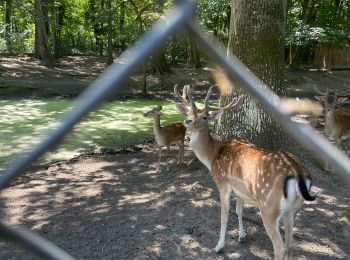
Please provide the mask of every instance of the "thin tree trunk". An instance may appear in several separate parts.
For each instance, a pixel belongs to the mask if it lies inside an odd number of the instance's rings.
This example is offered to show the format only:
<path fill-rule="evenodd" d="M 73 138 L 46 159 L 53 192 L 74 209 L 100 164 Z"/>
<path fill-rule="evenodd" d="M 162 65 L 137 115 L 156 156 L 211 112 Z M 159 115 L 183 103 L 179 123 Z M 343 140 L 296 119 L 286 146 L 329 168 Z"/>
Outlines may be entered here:
<path fill-rule="evenodd" d="M 103 54 L 103 48 L 104 50 L 103 46 L 104 44 L 102 35 L 103 37 L 104 33 L 104 23 L 102 22 L 100 23 L 99 24 L 100 28 L 99 43 L 99 47 L 98 45 L 99 51 L 99 55 L 102 56 Z M 101 0 L 101 10 L 103 13 L 104 9 L 104 0 Z"/>
<path fill-rule="evenodd" d="M 6 47 L 8 52 L 11 53 L 12 53 L 12 43 L 11 36 L 12 26 L 11 21 L 13 4 L 12 0 L 6 0 L 5 3 L 6 7 L 5 8 L 5 33 Z"/>
<path fill-rule="evenodd" d="M 176 36 L 173 36 L 171 39 L 171 63 L 172 65 L 176 65 L 177 64 L 177 60 L 178 50 L 177 40 Z"/>
<path fill-rule="evenodd" d="M 119 32 L 122 37 L 120 39 L 119 45 L 122 52 L 124 52 L 126 49 L 127 43 L 126 45 L 125 39 L 126 38 L 122 36 L 124 35 L 125 35 L 125 22 L 126 10 L 126 6 L 125 1 L 122 1 L 120 5 L 119 25 Z"/>
<path fill-rule="evenodd" d="M 58 29 L 59 27 L 58 20 L 55 3 L 55 0 L 51 0 L 50 2 L 51 6 L 51 21 L 52 41 L 54 56 L 55 59 L 58 59 L 60 55 L 59 50 L 59 36 Z"/>
<path fill-rule="evenodd" d="M 44 16 L 43 18 L 42 4 L 41 0 L 35 0 L 35 53 L 38 58 L 42 61 L 44 65 L 49 65 L 50 63 L 50 56 L 48 46 L 48 42 L 45 25 Z"/>
<path fill-rule="evenodd" d="M 112 25 L 112 17 L 113 19 L 112 12 L 112 5 L 111 0 L 109 0 L 107 1 L 108 19 L 108 30 L 107 53 L 107 64 L 109 65 L 113 63 L 113 45 L 112 40 L 113 36 Z"/>

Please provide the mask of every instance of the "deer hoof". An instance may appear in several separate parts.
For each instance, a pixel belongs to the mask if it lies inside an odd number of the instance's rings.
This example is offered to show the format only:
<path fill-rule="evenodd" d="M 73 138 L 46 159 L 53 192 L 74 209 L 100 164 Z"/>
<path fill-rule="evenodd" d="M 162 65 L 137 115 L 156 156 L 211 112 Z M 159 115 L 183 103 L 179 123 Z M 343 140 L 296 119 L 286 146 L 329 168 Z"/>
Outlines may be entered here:
<path fill-rule="evenodd" d="M 238 242 L 241 243 L 245 243 L 246 241 L 246 237 L 245 236 L 243 237 L 238 237 Z"/>
<path fill-rule="evenodd" d="M 221 246 L 217 245 L 214 249 L 211 250 L 216 254 L 218 254 L 222 252 L 223 250 L 223 246 Z"/>

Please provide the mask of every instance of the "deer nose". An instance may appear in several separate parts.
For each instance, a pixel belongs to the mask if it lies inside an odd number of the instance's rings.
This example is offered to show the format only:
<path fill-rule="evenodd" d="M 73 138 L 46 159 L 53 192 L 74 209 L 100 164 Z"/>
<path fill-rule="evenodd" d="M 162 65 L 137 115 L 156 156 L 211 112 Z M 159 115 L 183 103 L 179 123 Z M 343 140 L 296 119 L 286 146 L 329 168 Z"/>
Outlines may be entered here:
<path fill-rule="evenodd" d="M 185 122 L 185 124 L 189 124 L 193 121 L 190 119 L 186 119 Z"/>

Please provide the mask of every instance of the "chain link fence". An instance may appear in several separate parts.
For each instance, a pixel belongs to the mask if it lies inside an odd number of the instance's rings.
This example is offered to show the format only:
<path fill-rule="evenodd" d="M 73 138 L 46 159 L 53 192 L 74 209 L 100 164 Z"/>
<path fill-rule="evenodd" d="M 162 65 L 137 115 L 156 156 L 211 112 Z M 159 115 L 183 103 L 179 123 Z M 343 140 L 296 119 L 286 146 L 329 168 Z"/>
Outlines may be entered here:
<path fill-rule="evenodd" d="M 0 176 L 0 189 L 6 188 L 14 178 L 24 173 L 27 167 L 46 152 L 53 148 L 90 112 L 97 108 L 101 103 L 121 86 L 134 71 L 142 65 L 144 60 L 164 44 L 169 37 L 177 31 L 185 29 L 190 37 L 199 44 L 201 48 L 210 58 L 221 66 L 231 80 L 240 83 L 250 95 L 254 96 L 261 106 L 278 120 L 283 128 L 304 148 L 310 151 L 320 163 L 325 160 L 335 167 L 336 171 L 348 184 L 350 180 L 350 162 L 347 156 L 331 144 L 325 137 L 318 133 L 310 126 L 292 121 L 288 112 L 282 108 L 280 99 L 242 63 L 235 56 L 228 58 L 225 51 L 216 40 L 208 36 L 205 30 L 195 20 L 195 12 L 198 2 L 189 0 L 176 1 L 176 3 L 165 19 L 157 22 L 141 40 L 123 54 L 121 58 L 127 62 L 123 64 L 113 64 L 76 99 L 71 110 L 67 112 L 60 122 L 59 126 L 47 133 L 46 137 L 31 150 L 17 157 Z M 28 230 L 22 228 L 10 226 L 0 222 L 0 236 L 19 244 L 46 259 L 75 259 L 67 253 L 50 242 Z"/>

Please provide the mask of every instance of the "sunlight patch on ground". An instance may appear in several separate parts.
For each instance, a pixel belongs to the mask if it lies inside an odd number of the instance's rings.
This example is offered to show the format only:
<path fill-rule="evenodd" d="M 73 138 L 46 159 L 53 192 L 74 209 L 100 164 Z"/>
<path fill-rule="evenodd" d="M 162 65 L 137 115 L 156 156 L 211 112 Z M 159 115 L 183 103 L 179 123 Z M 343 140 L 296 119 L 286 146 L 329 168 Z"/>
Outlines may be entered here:
<path fill-rule="evenodd" d="M 302 251 L 308 252 L 317 255 L 325 255 L 330 258 L 337 258 L 346 259 L 343 257 L 346 257 L 341 249 L 335 244 L 328 240 L 327 241 L 323 241 L 323 244 L 329 245 L 327 247 L 323 246 L 320 246 L 319 241 L 315 242 L 310 242 L 298 243 L 295 247 Z"/>
<path fill-rule="evenodd" d="M 187 249 L 189 249 L 187 253 L 188 254 L 189 252 L 192 256 L 196 256 L 199 254 L 194 250 L 197 249 L 201 249 L 202 247 L 198 242 L 193 240 L 192 236 L 188 235 L 184 235 L 182 236 L 181 237 L 181 246 Z"/>
<path fill-rule="evenodd" d="M 121 198 L 118 202 L 117 206 L 119 207 L 123 207 L 126 204 L 143 204 L 154 200 L 158 198 L 159 196 L 159 194 L 158 193 L 150 192 L 151 193 L 144 194 L 126 195 Z"/>

